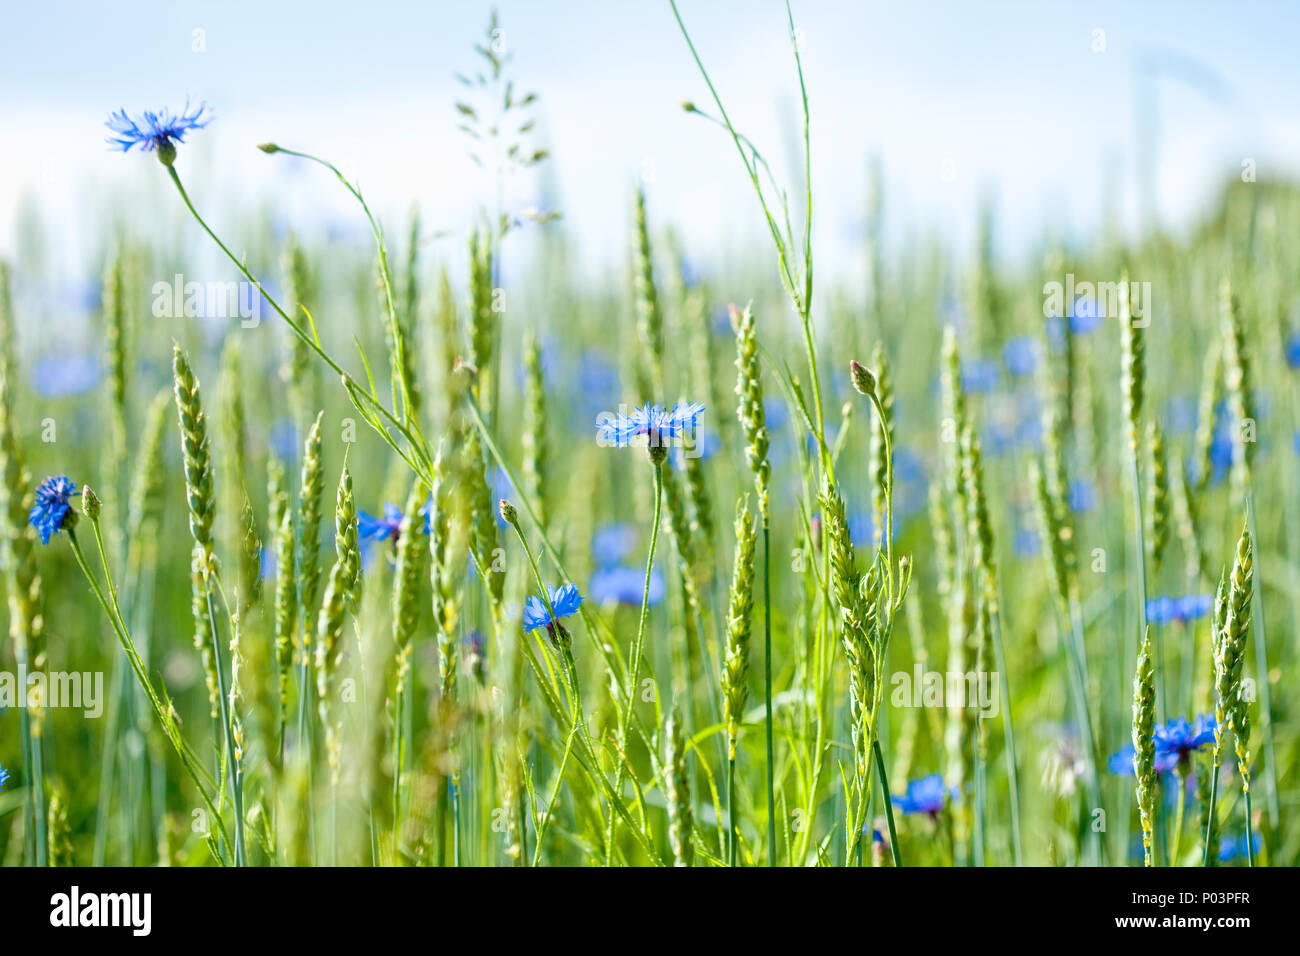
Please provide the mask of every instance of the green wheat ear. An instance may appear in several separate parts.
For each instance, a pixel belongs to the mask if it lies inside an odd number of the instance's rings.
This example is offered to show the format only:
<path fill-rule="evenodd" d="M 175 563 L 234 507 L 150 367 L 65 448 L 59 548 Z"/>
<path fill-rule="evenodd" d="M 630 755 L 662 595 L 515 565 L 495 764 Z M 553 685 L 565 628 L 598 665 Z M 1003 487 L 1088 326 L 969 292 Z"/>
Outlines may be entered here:
<path fill-rule="evenodd" d="M 643 379 L 639 384 L 643 394 L 662 394 L 664 387 L 663 359 L 664 353 L 664 323 L 654 276 L 653 262 L 647 220 L 644 190 L 638 187 L 635 194 L 635 233 L 634 238 L 635 260 L 633 271 L 638 336 L 644 346 L 645 364 L 638 364 L 638 373 Z"/>
<path fill-rule="evenodd" d="M 1153 826 L 1156 791 L 1155 748 L 1154 736 L 1155 726 L 1155 674 L 1150 637 L 1150 625 L 1145 630 L 1134 678 L 1132 738 L 1135 754 L 1134 761 L 1137 783 L 1136 789 L 1142 828 L 1146 867 L 1154 866 Z"/>
<path fill-rule="evenodd" d="M 1248 527 L 1244 523 L 1230 575 L 1220 583 L 1220 595 L 1222 623 L 1215 648 L 1216 689 L 1216 733 L 1215 764 L 1219 764 L 1226 724 L 1230 724 L 1234 736 L 1237 759 L 1244 790 L 1249 791 L 1249 726 L 1248 702 L 1243 695 L 1243 675 L 1246 643 L 1251 621 L 1251 603 L 1253 595 L 1254 562 L 1253 543 Z"/>
<path fill-rule="evenodd" d="M 1229 406 L 1233 419 L 1233 480 L 1239 493 L 1249 487 L 1256 442 L 1247 438 L 1247 428 L 1253 428 L 1255 417 L 1252 391 L 1251 368 L 1237 296 L 1232 292 L 1229 280 L 1225 278 L 1220 285 L 1220 297 L 1223 328 L 1223 352 L 1225 384 Z"/>
<path fill-rule="evenodd" d="M 525 419 L 522 433 L 524 493 L 533 504 L 540 524 L 547 525 L 546 509 L 548 438 L 548 419 L 545 406 L 545 382 L 540 345 L 535 334 L 530 331 L 524 340 L 524 365 L 525 369 L 524 398 Z"/>
<path fill-rule="evenodd" d="M 48 865 L 52 867 L 71 867 L 76 865 L 67 810 L 68 806 L 66 793 L 60 785 L 52 787 L 49 800 L 47 817 Z"/>
<path fill-rule="evenodd" d="M 743 498 L 738 504 L 735 522 L 736 547 L 729 605 L 728 623 L 723 675 L 724 717 L 728 732 L 728 756 L 734 760 L 745 707 L 748 697 L 748 679 L 753 600 L 755 546 L 756 540 L 754 522 L 746 502 Z"/>
<path fill-rule="evenodd" d="M 1196 432 L 1194 436 L 1192 460 L 1196 463 L 1196 478 L 1194 489 L 1198 497 L 1204 493 L 1213 474 L 1212 450 L 1216 428 L 1216 410 L 1224 395 L 1223 378 L 1223 355 L 1221 338 L 1215 338 L 1209 343 L 1204 362 L 1201 391 L 1198 404 Z"/>
<path fill-rule="evenodd" d="M 271 526 L 276 558 L 276 578 L 274 632 L 274 644 L 279 686 L 279 724 L 281 731 L 281 748 L 283 744 L 283 730 L 287 723 L 290 674 L 292 669 L 297 615 L 297 580 L 295 570 L 295 541 L 293 513 L 285 486 L 285 470 L 282 462 L 272 458 L 269 467 L 268 491 L 270 504 Z"/>
<path fill-rule="evenodd" d="M 674 857 L 674 866 L 689 867 L 693 865 L 694 851 L 692 839 L 693 817 L 689 779 L 686 769 L 685 759 L 686 747 L 680 708 L 674 704 L 664 730 L 666 743 L 663 770 L 666 777 L 666 796 L 669 824 L 669 838 Z"/>
<path fill-rule="evenodd" d="M 768 488 L 770 476 L 770 465 L 768 460 L 769 440 L 765 419 L 761 374 L 754 316 L 749 305 L 742 312 L 733 305 L 729 310 L 736 335 L 737 351 L 736 366 L 738 374 L 735 390 L 738 399 L 737 414 L 746 439 L 746 456 L 750 469 L 754 475 L 760 517 L 765 527 L 769 520 Z"/>
<path fill-rule="evenodd" d="M 842 643 L 849 669 L 850 716 L 857 768 L 860 779 L 866 779 L 869 739 L 867 724 L 874 698 L 875 675 L 873 650 L 870 638 L 868 617 L 872 609 L 872 603 L 865 599 L 862 590 L 863 580 L 857 569 L 855 555 L 848 527 L 843 498 L 827 480 L 822 489 L 821 502 L 825 523 L 825 538 L 830 555 L 834 596 L 840 609 Z"/>
<path fill-rule="evenodd" d="M 1122 385 L 1124 412 L 1129 428 L 1129 443 L 1135 454 L 1138 450 L 1145 391 L 1145 329 L 1133 323 L 1130 309 L 1128 276 L 1126 271 L 1122 276 L 1119 290 L 1122 357 Z"/>
<path fill-rule="evenodd" d="M 433 616 L 437 630 L 439 653 L 440 698 L 447 702 L 454 698 L 459 656 L 457 629 L 459 594 L 454 582 L 451 561 L 453 550 L 452 508 L 449 499 L 451 492 L 444 487 L 446 471 L 441 447 L 434 461 L 434 480 L 429 501 L 430 515 L 430 574 Z"/>
<path fill-rule="evenodd" d="M 213 532 L 215 504 L 213 469 L 206 417 L 202 405 L 199 386 L 185 353 L 176 344 L 173 358 L 174 392 L 181 434 L 184 471 L 191 532 L 197 548 L 202 552 L 205 576 L 214 551 Z"/>
<path fill-rule="evenodd" d="M 320 533 L 324 479 L 322 455 L 322 428 L 323 412 L 318 412 L 305 443 L 300 479 L 296 561 L 298 588 L 297 602 L 303 625 L 305 647 L 310 644 L 312 616 L 316 611 L 321 578 L 320 557 Z"/>
<path fill-rule="evenodd" d="M 171 393 L 165 389 L 159 391 L 149 407 L 144 432 L 143 450 L 130 486 L 127 525 L 130 543 L 136 548 L 143 547 L 147 539 L 151 544 L 162 512 L 162 504 L 166 474 L 164 454 L 164 445 L 166 429 L 166 415 L 171 402 Z"/>
<path fill-rule="evenodd" d="M 326 744 L 332 782 L 337 785 L 341 768 L 341 744 L 337 708 L 333 706 L 334 680 L 343 651 L 341 639 L 347 612 L 354 606 L 355 576 L 359 567 L 359 552 L 357 544 L 357 515 L 354 502 L 351 476 L 345 464 L 340 475 L 335 512 L 337 556 L 330 572 L 317 622 L 315 648 L 315 670 L 318 707 L 321 723 L 326 729 Z"/>
<path fill-rule="evenodd" d="M 1171 522 L 1171 507 L 1170 484 L 1163 431 L 1157 422 L 1150 421 L 1147 431 L 1147 442 L 1150 461 L 1147 490 L 1147 506 L 1144 517 L 1147 523 L 1147 549 L 1152 561 L 1154 571 L 1158 573 L 1162 565 L 1169 541 Z"/>
<path fill-rule="evenodd" d="M 214 625 L 211 600 L 212 577 L 216 564 L 213 537 L 215 502 L 211 453 L 205 414 L 202 405 L 198 382 L 183 351 L 177 344 L 174 348 L 174 394 L 180 426 L 183 466 L 191 532 L 195 543 L 191 563 L 191 605 L 194 628 L 193 641 L 202 661 L 208 693 L 211 719 L 219 719 L 221 705 L 217 664 L 213 652 L 212 637 Z"/>
<path fill-rule="evenodd" d="M 397 686 L 399 695 L 405 686 L 409 671 L 409 657 L 420 614 L 420 585 L 425 577 L 429 550 L 422 540 L 421 527 L 424 519 L 421 510 L 428 498 L 428 489 L 417 479 L 413 484 L 404 510 L 399 533 L 392 605 L 393 609 L 393 634 L 397 652 Z"/>
<path fill-rule="evenodd" d="M 469 332 L 470 362 L 477 375 L 473 391 L 485 415 L 490 414 L 492 393 L 490 377 L 494 343 L 497 332 L 497 317 L 493 310 L 492 261 L 493 255 L 490 237 L 483 231 L 476 229 L 471 232 L 469 243 L 470 277 L 470 301 Z"/>

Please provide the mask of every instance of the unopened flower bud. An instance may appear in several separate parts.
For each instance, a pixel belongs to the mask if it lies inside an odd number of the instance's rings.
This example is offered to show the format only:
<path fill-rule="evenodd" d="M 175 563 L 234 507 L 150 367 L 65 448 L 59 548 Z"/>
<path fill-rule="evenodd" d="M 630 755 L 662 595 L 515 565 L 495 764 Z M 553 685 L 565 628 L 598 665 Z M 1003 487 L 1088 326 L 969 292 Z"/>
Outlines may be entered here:
<path fill-rule="evenodd" d="M 850 368 L 853 385 L 858 392 L 869 397 L 875 395 L 876 383 L 874 374 L 866 367 L 855 360 L 850 360 Z"/>

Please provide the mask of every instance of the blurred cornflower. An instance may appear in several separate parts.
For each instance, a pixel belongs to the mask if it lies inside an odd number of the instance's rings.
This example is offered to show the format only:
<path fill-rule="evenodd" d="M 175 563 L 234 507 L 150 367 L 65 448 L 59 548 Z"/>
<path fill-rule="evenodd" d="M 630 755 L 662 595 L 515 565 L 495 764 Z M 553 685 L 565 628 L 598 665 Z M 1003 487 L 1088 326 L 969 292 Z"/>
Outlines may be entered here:
<path fill-rule="evenodd" d="M 302 444 L 297 426 L 291 419 L 283 418 L 274 422 L 270 428 L 268 438 L 271 449 L 280 460 L 289 463 L 294 462 L 301 451 Z"/>
<path fill-rule="evenodd" d="M 1172 436 L 1187 434 L 1196 427 L 1197 399 L 1193 396 L 1177 396 L 1170 400 L 1166 407 L 1165 419 L 1167 424 L 1166 433 Z"/>
<path fill-rule="evenodd" d="M 123 109 L 111 115 L 106 125 L 114 135 L 106 140 L 109 144 L 125 152 L 138 145 L 143 152 L 157 152 L 161 161 L 169 166 L 175 155 L 175 143 L 183 142 L 186 133 L 205 127 L 211 118 L 204 115 L 206 104 L 201 102 L 192 112 L 187 101 L 185 110 L 175 117 L 166 109 L 158 113 L 144 111 L 138 119 L 133 119 Z"/>
<path fill-rule="evenodd" d="M 721 441 L 715 432 L 700 429 L 696 435 L 693 443 L 688 447 L 683 446 L 676 449 L 673 459 L 674 468 L 684 469 L 687 456 L 697 458 L 702 461 L 711 458 L 721 447 Z"/>
<path fill-rule="evenodd" d="M 678 403 L 668 410 L 659 405 L 648 403 L 627 413 L 612 415 L 605 414 L 597 418 L 597 427 L 601 442 L 621 447 L 629 445 L 636 438 L 645 436 L 651 448 L 665 446 L 669 440 L 694 432 L 704 407 L 702 403 L 695 402 L 687 404 Z"/>
<path fill-rule="evenodd" d="M 1094 331 L 1101 323 L 1102 317 L 1099 313 L 1096 302 L 1089 296 L 1081 296 L 1075 300 L 1069 322 L 1071 331 L 1075 334 L 1083 335 Z"/>
<path fill-rule="evenodd" d="M 364 511 L 359 511 L 357 517 L 357 530 L 359 539 L 363 541 L 380 541 L 388 539 L 397 540 L 403 516 L 401 509 L 390 502 L 385 502 L 383 507 L 384 513 L 382 517 L 373 516 Z M 426 511 L 426 532 L 429 518 Z"/>
<path fill-rule="evenodd" d="M 765 397 L 763 403 L 765 425 L 769 431 L 774 431 L 784 426 L 788 420 L 789 416 L 788 407 L 785 401 L 778 397 Z"/>
<path fill-rule="evenodd" d="M 78 495 L 77 485 L 65 476 L 51 476 L 42 481 L 35 493 L 36 502 L 29 512 L 29 522 L 39 532 L 43 545 L 47 545 L 51 536 L 66 526 L 67 519 L 71 511 L 70 498 Z"/>
<path fill-rule="evenodd" d="M 592 539 L 592 555 L 599 566 L 603 567 L 615 565 L 625 557 L 635 545 L 637 537 L 636 529 L 628 523 L 611 523 L 598 528 Z"/>
<path fill-rule="evenodd" d="M 1150 623 L 1166 624 L 1172 621 L 1187 622 L 1201 618 L 1208 613 L 1212 604 L 1212 597 L 1207 593 L 1177 597 L 1162 596 L 1148 600 L 1146 606 L 1146 618 Z"/>
<path fill-rule="evenodd" d="M 1068 504 L 1073 513 L 1085 513 L 1094 507 L 1096 499 L 1096 489 L 1093 483 L 1085 479 L 1078 479 L 1070 483 L 1068 491 Z"/>
<path fill-rule="evenodd" d="M 1014 553 L 1019 557 L 1026 558 L 1034 557 L 1040 553 L 1041 544 L 1039 532 L 1035 528 L 1021 526 L 1017 530 L 1013 540 Z"/>
<path fill-rule="evenodd" d="M 277 571 L 277 562 L 273 548 L 263 546 L 259 548 L 259 579 L 263 581 L 273 579 Z"/>
<path fill-rule="evenodd" d="M 849 514 L 847 523 L 851 539 L 857 548 L 866 546 L 884 549 L 884 529 L 875 529 L 873 517 L 870 512 L 860 511 Z M 896 523 L 893 528 L 893 540 L 897 540 L 900 526 Z"/>
<path fill-rule="evenodd" d="M 1246 841 L 1242 836 L 1226 836 L 1221 839 L 1217 858 L 1219 863 L 1225 863 L 1246 857 Z M 1262 848 L 1262 838 L 1260 832 L 1253 832 L 1251 839 L 1251 846 L 1255 854 Z"/>
<path fill-rule="evenodd" d="M 933 817 L 943 810 L 948 796 L 941 775 L 936 773 L 917 780 L 909 781 L 906 794 L 893 797 L 893 806 L 906 815 L 925 813 Z"/>
<path fill-rule="evenodd" d="M 550 602 L 555 614 L 554 620 L 541 596 L 530 594 L 526 599 L 522 613 L 522 620 L 526 633 L 541 627 L 551 628 L 560 619 L 577 613 L 584 599 L 575 584 L 570 583 L 550 592 Z"/>
<path fill-rule="evenodd" d="M 0 790 L 2 792 L 10 776 L 9 771 L 2 766 L 0 766 Z"/>
<path fill-rule="evenodd" d="M 986 394 L 992 392 L 997 384 L 999 374 L 997 364 L 981 359 L 972 359 L 963 363 L 961 369 L 962 384 L 964 392 Z"/>
<path fill-rule="evenodd" d="M 50 398 L 81 394 L 95 387 L 101 379 L 101 369 L 96 359 L 92 355 L 83 354 L 70 356 L 47 356 L 37 360 L 35 364 L 32 379 L 34 389 L 43 397 Z"/>
<path fill-rule="evenodd" d="M 577 395 L 581 407 L 597 411 L 608 406 L 616 401 L 620 390 L 620 380 L 616 368 L 604 353 L 595 349 L 587 349 L 580 354 L 577 365 Z"/>
<path fill-rule="evenodd" d="M 1020 377 L 1030 375 L 1035 371 L 1037 364 L 1037 357 L 1036 344 L 1032 338 L 1025 336 L 1013 339 L 1004 346 L 1003 353 L 1003 362 L 1007 369 L 1013 376 Z"/>
<path fill-rule="evenodd" d="M 1287 364 L 1293 369 L 1300 369 L 1300 333 L 1297 333 L 1288 340 L 1285 347 L 1285 353 Z"/>
<path fill-rule="evenodd" d="M 610 566 L 597 569 L 592 575 L 589 585 L 589 594 L 599 604 L 617 603 L 640 606 L 645 586 L 645 573 L 643 568 L 620 566 Z M 663 600 L 666 590 L 663 574 L 658 568 L 653 568 L 649 580 L 649 588 L 644 595 L 647 606 L 655 606 Z"/>

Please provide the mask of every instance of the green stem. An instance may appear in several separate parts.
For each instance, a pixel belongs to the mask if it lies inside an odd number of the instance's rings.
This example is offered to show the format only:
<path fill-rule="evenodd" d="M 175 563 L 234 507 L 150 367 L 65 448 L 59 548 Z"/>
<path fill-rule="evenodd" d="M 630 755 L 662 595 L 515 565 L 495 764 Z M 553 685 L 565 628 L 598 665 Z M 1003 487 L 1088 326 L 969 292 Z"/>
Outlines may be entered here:
<path fill-rule="evenodd" d="M 622 753 L 626 749 L 627 731 L 632 721 L 636 696 L 640 660 L 642 655 L 645 631 L 649 613 L 649 595 L 652 571 L 662 513 L 663 482 L 662 463 L 652 460 L 655 488 L 655 506 L 643 588 L 643 594 L 637 633 L 632 650 L 625 708 L 622 721 L 619 728 L 619 748 L 620 752 L 613 791 L 615 797 L 620 795 L 628 761 Z M 617 817 L 611 806 L 606 845 L 606 866 L 612 864 Z"/>
<path fill-rule="evenodd" d="M 1245 826 L 1246 848 L 1248 865 L 1253 868 L 1254 864 L 1253 831 L 1251 800 L 1250 789 L 1244 789 L 1245 812 Z"/>
<path fill-rule="evenodd" d="M 235 866 L 246 866 L 242 790 L 242 773 L 235 755 L 235 746 L 228 698 L 212 597 L 212 585 L 205 568 L 204 581 L 209 621 L 220 703 L 220 718 L 225 731 L 225 738 L 235 812 L 235 840 L 234 844 Z"/>
<path fill-rule="evenodd" d="M 1254 590 L 1253 609 L 1253 637 L 1255 649 L 1256 675 L 1260 712 L 1260 732 L 1265 760 L 1263 772 L 1268 820 L 1271 827 L 1277 829 L 1279 811 L 1276 781 L 1276 759 L 1272 726 L 1271 695 L 1263 602 L 1263 580 L 1259 562 L 1260 545 L 1256 526 L 1253 502 L 1253 490 L 1248 483 L 1246 498 L 1247 513 L 1252 540 L 1256 542 L 1255 549 L 1255 574 L 1258 585 Z"/>
<path fill-rule="evenodd" d="M 763 527 L 763 541 L 764 561 L 763 568 L 764 590 L 764 644 L 765 650 L 764 667 L 766 760 L 767 806 L 768 866 L 776 866 L 776 842 L 774 820 L 774 769 L 773 746 L 771 606 L 770 583 L 770 534 L 768 521 L 764 516 Z"/>
<path fill-rule="evenodd" d="M 737 834 L 735 788 L 735 760 L 732 756 L 728 761 L 727 791 L 728 807 L 728 866 L 736 867 L 737 845 Z"/>
<path fill-rule="evenodd" d="M 123 624 L 115 600 L 111 606 L 86 562 L 74 530 L 69 527 L 68 536 L 75 559 L 115 632 L 140 685 L 145 691 L 160 725 L 216 823 L 218 832 L 224 836 L 223 819 L 201 778 L 207 775 L 180 736 L 178 728 L 163 708 L 148 679 L 145 669 L 128 631 Z"/>
<path fill-rule="evenodd" d="M 1203 841 L 1203 854 L 1202 865 L 1208 868 L 1211 852 L 1217 853 L 1217 848 L 1211 850 L 1211 837 L 1214 831 L 1220 761 L 1220 754 L 1217 746 L 1211 764 L 1211 774 L 1210 791 L 1206 816 L 1207 826 Z"/>
<path fill-rule="evenodd" d="M 1184 771 L 1180 768 L 1177 776 L 1178 782 L 1178 801 L 1175 815 L 1174 830 L 1170 844 L 1168 860 L 1168 865 L 1175 868 L 1178 864 L 1179 853 L 1186 801 L 1186 777 Z"/>
<path fill-rule="evenodd" d="M 423 481 L 429 484 L 433 483 L 430 456 L 418 432 L 412 432 L 411 421 L 401 422 L 373 395 L 357 387 L 351 376 L 325 352 L 313 335 L 309 336 L 299 324 L 292 319 L 239 258 L 233 254 L 195 209 L 174 168 L 168 165 L 168 172 L 186 207 L 202 228 L 237 268 L 258 290 L 263 299 L 269 303 L 298 337 L 344 380 L 350 399 L 366 420 L 403 459 Z M 393 438 L 378 417 L 386 418 L 408 443 L 420 459 L 417 464 Z M 368 408 L 362 406 L 357 396 L 364 398 Z"/>

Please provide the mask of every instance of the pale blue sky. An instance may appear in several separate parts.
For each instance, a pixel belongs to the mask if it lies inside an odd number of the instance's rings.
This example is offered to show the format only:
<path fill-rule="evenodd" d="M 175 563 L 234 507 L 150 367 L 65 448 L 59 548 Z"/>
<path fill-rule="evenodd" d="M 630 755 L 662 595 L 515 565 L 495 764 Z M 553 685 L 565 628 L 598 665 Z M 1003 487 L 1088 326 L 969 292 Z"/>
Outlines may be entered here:
<path fill-rule="evenodd" d="M 1012 255 L 1048 230 L 1082 238 L 1101 220 L 1108 175 L 1121 185 L 1122 213 L 1133 223 L 1139 64 L 1161 63 L 1156 184 L 1160 213 L 1175 223 L 1195 213 L 1219 179 L 1253 156 L 1261 179 L 1300 172 L 1300 70 L 1296 4 L 1276 3 L 862 3 L 795 1 L 811 101 L 819 257 L 835 271 L 855 268 L 868 155 L 881 155 L 888 189 L 886 212 L 893 236 L 934 227 L 956 248 L 968 248 L 976 199 L 987 186 L 996 190 L 1001 247 Z M 476 2 L 269 3 L 119 0 L 111 4 L 53 2 L 9 6 L 0 38 L 0 254 L 12 251 L 23 209 L 38 209 L 78 254 L 94 253 L 88 229 L 110 207 L 132 206 L 144 226 L 176 210 L 153 160 L 104 148 L 102 122 L 111 109 L 181 108 L 186 96 L 207 101 L 218 119 L 188 144 L 178 164 L 200 205 L 227 212 L 274 198 L 300 227 L 356 217 L 335 186 L 252 149 L 265 138 L 326 155 L 356 179 L 395 232 L 412 202 L 420 203 L 430 228 L 459 229 L 492 191 L 468 161 L 452 104 L 459 92 L 452 73 L 475 68 L 471 45 L 480 38 L 492 4 Z M 719 263 L 762 247 L 762 224 L 730 142 L 677 106 L 681 99 L 709 100 L 665 0 L 586 2 L 505 0 L 497 5 L 519 86 L 540 94 L 539 129 L 553 153 L 560 205 L 592 266 L 622 261 L 631 183 L 645 175 L 654 219 L 675 224 L 704 261 Z M 734 118 L 766 151 L 782 175 L 797 174 L 788 147 L 797 94 L 782 5 L 774 0 L 682 0 L 681 10 Z M 508 201 L 524 205 L 539 195 L 536 183 L 517 177 Z M 1096 29 L 1105 30 L 1105 52 L 1092 52 Z M 194 51 L 194 30 L 203 30 L 204 51 Z"/>

